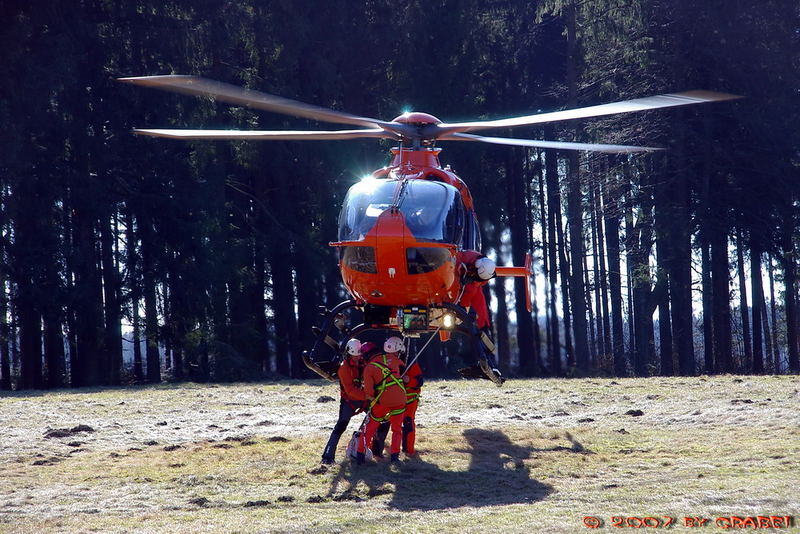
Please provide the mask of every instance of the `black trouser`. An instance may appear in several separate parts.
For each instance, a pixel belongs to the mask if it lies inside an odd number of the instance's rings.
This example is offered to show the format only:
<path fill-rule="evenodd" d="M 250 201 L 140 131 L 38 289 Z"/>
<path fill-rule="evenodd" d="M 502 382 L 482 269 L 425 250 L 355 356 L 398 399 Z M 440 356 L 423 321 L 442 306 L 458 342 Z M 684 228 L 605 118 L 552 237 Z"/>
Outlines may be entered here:
<path fill-rule="evenodd" d="M 389 421 L 381 423 L 373 440 L 373 444 L 371 448 L 374 455 L 378 457 L 382 457 L 389 428 Z M 413 421 L 410 416 L 405 416 L 403 422 L 403 428 L 402 449 L 405 453 L 407 450 L 407 439 L 408 435 L 413 429 Z"/>
<path fill-rule="evenodd" d="M 361 407 L 359 403 L 341 399 L 339 409 L 338 419 L 331 433 L 330 437 L 321 458 L 334 461 L 337 446 L 342 435 L 345 431 L 351 419 L 356 413 L 356 409 Z"/>

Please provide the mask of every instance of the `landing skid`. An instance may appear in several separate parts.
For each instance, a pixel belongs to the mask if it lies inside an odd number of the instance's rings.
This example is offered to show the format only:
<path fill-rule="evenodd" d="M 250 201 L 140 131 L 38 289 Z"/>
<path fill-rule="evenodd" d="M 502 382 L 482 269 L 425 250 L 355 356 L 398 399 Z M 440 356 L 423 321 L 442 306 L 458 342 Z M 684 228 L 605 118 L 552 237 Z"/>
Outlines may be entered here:
<path fill-rule="evenodd" d="M 322 327 L 311 327 L 316 337 L 314 344 L 310 352 L 304 351 L 302 355 L 303 362 L 306 367 L 321 377 L 332 382 L 337 382 L 336 375 L 340 361 L 341 355 L 343 348 L 330 334 L 332 330 L 338 326 L 337 322 L 341 320 L 343 311 L 356 306 L 355 300 L 349 300 L 341 303 L 329 311 L 325 310 L 325 318 Z M 327 345 L 337 355 L 331 360 L 317 360 L 323 345 Z"/>
<path fill-rule="evenodd" d="M 322 336 L 322 341 L 334 350 L 338 352 L 340 350 L 339 343 L 333 338 L 329 335 L 322 335 L 322 331 L 318 326 L 313 326 L 312 331 L 316 337 Z"/>
<path fill-rule="evenodd" d="M 337 382 L 337 379 L 335 375 L 335 368 L 338 367 L 338 363 L 333 361 L 323 362 L 317 363 L 311 360 L 308 353 L 304 351 L 302 355 L 303 361 L 307 368 L 308 368 L 323 378 L 332 382 Z M 334 364 L 334 373 L 332 374 L 324 369 L 323 366 L 327 367 L 329 366 L 324 364 Z"/>
<path fill-rule="evenodd" d="M 505 378 L 501 376 L 497 370 L 491 367 L 490 363 L 485 359 L 479 359 L 479 365 L 485 376 L 490 380 L 497 386 L 500 387 L 505 382 Z"/>

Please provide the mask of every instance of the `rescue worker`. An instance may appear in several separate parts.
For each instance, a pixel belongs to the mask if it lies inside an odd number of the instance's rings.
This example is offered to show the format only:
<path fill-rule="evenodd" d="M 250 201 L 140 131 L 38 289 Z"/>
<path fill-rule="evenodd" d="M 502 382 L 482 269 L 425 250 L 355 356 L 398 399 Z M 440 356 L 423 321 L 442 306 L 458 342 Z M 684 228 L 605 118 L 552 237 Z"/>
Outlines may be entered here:
<path fill-rule="evenodd" d="M 351 339 L 346 346 L 344 359 L 340 365 L 337 373 L 340 385 L 340 401 L 338 419 L 332 431 L 322 455 L 322 464 L 333 464 L 338 443 L 353 416 L 365 410 L 366 406 L 366 399 L 361 379 L 364 367 L 364 360 L 361 354 L 377 348 L 374 344 L 368 342 L 363 344 L 357 339 Z"/>
<path fill-rule="evenodd" d="M 472 341 L 480 343 L 488 352 L 482 365 L 472 365 L 459 370 L 463 377 L 484 377 L 489 378 L 498 385 L 502 384 L 505 380 L 493 362 L 490 353 L 495 353 L 495 345 L 491 338 L 488 308 L 483 290 L 490 280 L 496 276 L 496 265 L 494 261 L 479 252 L 472 250 L 465 250 L 458 253 L 459 268 L 463 290 L 458 304 L 465 308 L 470 308 L 470 314 L 474 316 L 475 333 L 480 340 L 476 339 Z"/>
<path fill-rule="evenodd" d="M 365 368 L 363 378 L 364 392 L 369 405 L 369 416 L 366 428 L 358 444 L 357 459 L 358 464 L 364 464 L 367 444 L 371 444 L 381 422 L 388 421 L 392 432 L 392 437 L 390 450 L 392 462 L 398 462 L 402 438 L 402 423 L 405 410 L 406 394 L 400 370 L 403 362 L 398 355 L 403 348 L 403 342 L 399 337 L 393 336 L 386 340 L 384 344 L 384 353 L 377 355 L 370 359 Z"/>
<path fill-rule="evenodd" d="M 477 317 L 476 325 L 479 330 L 489 329 L 489 313 L 483 290 L 488 281 L 495 276 L 496 265 L 490 258 L 473 250 L 465 250 L 458 253 L 459 270 L 461 271 L 464 289 L 458 304 L 465 308 L 469 308 L 475 311 Z"/>
<path fill-rule="evenodd" d="M 406 407 L 403 415 L 402 432 L 402 450 L 408 456 L 413 456 L 415 453 L 415 417 L 419 401 L 419 397 L 424 380 L 422 370 L 417 361 L 403 370 L 403 379 L 406 391 Z M 389 427 L 388 423 L 382 423 L 379 428 L 373 440 L 372 451 L 374 457 L 382 457 L 386 437 L 388 433 Z"/>
<path fill-rule="evenodd" d="M 402 449 L 408 457 L 415 455 L 415 431 L 416 427 L 415 420 L 421 390 L 424 380 L 422 370 L 417 361 L 406 369 L 403 377 L 406 387 L 406 407 L 404 412 L 402 430 L 403 432 Z"/>

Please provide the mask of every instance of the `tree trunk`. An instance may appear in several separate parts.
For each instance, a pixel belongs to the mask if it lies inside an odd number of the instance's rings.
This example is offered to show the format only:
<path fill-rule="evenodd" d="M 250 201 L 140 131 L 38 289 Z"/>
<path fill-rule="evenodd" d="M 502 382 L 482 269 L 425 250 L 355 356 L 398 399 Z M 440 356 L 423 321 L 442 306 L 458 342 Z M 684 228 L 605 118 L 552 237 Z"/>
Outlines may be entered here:
<path fill-rule="evenodd" d="M 526 253 L 533 253 L 533 237 L 535 205 L 533 182 L 534 174 L 538 176 L 540 184 L 542 171 L 540 159 L 532 164 L 530 150 L 525 149 L 525 167 L 524 183 L 526 203 L 525 209 L 526 217 Z M 539 319 L 538 292 L 536 284 L 536 275 L 530 278 L 531 314 L 534 353 L 536 358 L 536 376 L 543 376 L 545 368 L 542 359 L 542 343 Z"/>
<path fill-rule="evenodd" d="M 620 224 L 618 190 L 614 183 L 615 179 L 610 175 L 607 177 L 608 187 L 604 189 L 605 196 L 603 200 L 605 225 L 608 255 L 609 290 L 611 308 L 611 318 L 613 365 L 614 374 L 619 377 L 627 375 L 627 364 L 625 356 L 623 313 L 623 303 L 621 289 L 621 273 L 619 228 Z"/>
<path fill-rule="evenodd" d="M 632 251 L 630 247 L 631 243 L 630 236 L 634 235 L 633 206 L 634 203 L 631 195 L 630 186 L 630 176 L 629 163 L 625 162 L 623 165 L 624 172 L 623 199 L 624 204 L 625 244 L 627 279 L 627 305 L 628 315 L 627 320 L 629 340 L 628 349 L 628 357 L 631 367 L 635 369 L 635 361 L 636 357 L 635 353 L 637 345 L 636 333 L 636 306 L 634 302 L 634 290 L 635 274 L 631 257 Z"/>
<path fill-rule="evenodd" d="M 187 305 L 187 300 L 191 296 L 184 279 L 189 277 L 188 273 L 182 276 L 176 272 L 181 269 L 182 262 L 180 260 L 182 253 L 178 252 L 177 257 L 172 259 L 171 266 L 168 270 L 169 280 L 169 288 L 168 295 L 165 295 L 165 300 L 169 305 L 170 315 L 168 321 L 168 336 L 172 362 L 170 368 L 172 379 L 178 381 L 183 380 L 185 365 L 195 362 L 189 362 L 186 357 L 188 328 L 187 322 L 192 314 Z"/>
<path fill-rule="evenodd" d="M 751 229 L 751 240 L 750 245 L 752 297 L 753 353 L 752 372 L 758 374 L 763 374 L 764 370 L 762 317 L 764 305 L 763 284 L 762 280 L 761 263 L 762 244 L 760 234 L 755 229 Z"/>
<path fill-rule="evenodd" d="M 571 277 L 570 270 L 570 265 L 567 258 L 566 251 L 570 245 L 566 241 L 563 227 L 561 223 L 561 210 L 559 205 L 556 215 L 556 227 L 558 238 L 558 251 L 561 275 L 561 282 L 562 286 L 561 297 L 564 326 L 564 340 L 567 356 L 566 360 L 567 368 L 573 370 L 576 366 L 575 353 L 572 338 L 572 323 L 570 307 L 570 281 Z"/>
<path fill-rule="evenodd" d="M 39 389 L 43 387 L 42 374 L 42 337 L 41 318 L 34 306 L 34 301 L 32 297 L 32 288 L 27 288 L 22 285 L 18 287 L 19 300 L 17 307 L 19 317 L 20 339 L 20 372 L 19 389 Z"/>
<path fill-rule="evenodd" d="M 730 278 L 727 231 L 718 227 L 712 234 L 711 241 L 712 300 L 713 316 L 714 360 L 712 364 L 712 371 L 728 373 L 733 371 L 732 358 L 732 346 L 731 315 L 729 289 L 730 285 Z"/>
<path fill-rule="evenodd" d="M 596 345 L 596 364 L 599 370 L 607 359 L 608 349 L 605 343 L 607 332 L 605 327 L 607 323 L 607 304 L 603 300 L 605 296 L 602 290 L 603 280 L 605 274 L 603 253 L 601 239 L 603 235 L 599 213 L 599 205 L 597 187 L 592 187 L 590 191 L 591 207 L 592 248 L 594 279 L 595 320 L 597 336 Z"/>
<path fill-rule="evenodd" d="M 499 363 L 503 369 L 511 369 L 511 358 L 509 332 L 509 326 L 507 297 L 505 285 L 505 278 L 495 278 L 492 283 L 492 287 L 497 305 L 497 313 L 495 317 L 494 324 L 496 335 L 495 339 L 497 343 L 498 351 Z M 492 237 L 491 247 L 495 249 L 497 261 L 497 265 L 505 265 L 504 257 L 501 251 L 501 222 L 499 216 L 496 216 L 491 219 L 494 230 Z"/>
<path fill-rule="evenodd" d="M 118 266 L 114 256 L 115 246 L 118 237 L 112 229 L 108 215 L 102 219 L 101 229 L 102 271 L 103 282 L 105 319 L 104 352 L 102 356 L 107 362 L 108 374 L 105 379 L 106 383 L 117 385 L 121 384 L 122 350 L 121 341 L 122 337 L 121 320 L 120 283 L 120 275 Z M 111 216 L 116 217 L 116 212 Z"/>
<path fill-rule="evenodd" d="M 295 360 L 300 353 L 300 347 L 309 347 L 313 341 L 312 326 L 316 324 L 317 308 L 317 302 L 316 297 L 319 293 L 316 286 L 316 274 L 312 268 L 313 263 L 308 257 L 312 244 L 310 239 L 306 238 L 301 242 L 295 244 L 295 274 L 297 297 L 297 338 L 292 350 Z M 298 378 L 308 370 L 303 366 L 293 364 L 290 375 L 294 378 Z"/>
<path fill-rule="evenodd" d="M 714 319 L 712 270 L 710 245 L 706 236 L 707 232 L 706 227 L 700 230 L 701 268 L 702 307 L 703 313 L 703 334 L 704 352 L 705 372 L 712 375 L 715 372 L 714 365 Z"/>
<path fill-rule="evenodd" d="M 787 348 L 790 372 L 800 373 L 800 348 L 798 344 L 798 329 L 800 325 L 798 321 L 797 290 L 797 255 L 793 240 L 794 228 L 792 210 L 788 208 L 783 216 L 784 222 L 782 230 L 782 243 L 783 255 L 782 260 L 784 273 L 786 325 L 787 333 Z"/>
<path fill-rule="evenodd" d="M 70 387 L 80 387 L 79 380 L 79 364 L 77 346 L 77 326 L 76 311 L 73 306 L 68 305 L 66 311 L 67 342 L 69 349 L 69 383 Z M 63 210 L 63 222 L 64 228 L 69 229 L 73 228 L 72 219 L 70 210 Z M 68 254 L 65 261 L 67 274 L 76 272 L 73 256 Z M 73 247 L 73 236 L 71 231 L 65 231 L 64 236 L 66 249 L 70 251 Z M 75 290 L 72 281 L 67 276 L 66 287 L 67 294 L 73 294 Z"/>
<path fill-rule="evenodd" d="M 262 239 L 258 236 L 254 245 L 254 275 L 255 279 L 254 290 L 251 295 L 253 301 L 251 305 L 253 310 L 256 330 L 258 334 L 259 346 L 255 348 L 259 353 L 259 363 L 261 374 L 268 374 L 270 371 L 271 352 L 270 354 L 266 309 L 265 289 L 266 287 L 266 260 L 265 247 Z M 260 220 L 257 216 L 256 220 Z"/>
<path fill-rule="evenodd" d="M 545 168 L 547 187 L 547 206 L 548 264 L 549 270 L 548 274 L 550 294 L 548 300 L 548 306 L 550 318 L 550 328 L 551 350 L 549 357 L 550 375 L 557 376 L 562 376 L 560 329 L 557 309 L 558 293 L 558 273 L 557 226 L 559 226 L 560 208 L 560 191 L 558 181 L 558 175 L 557 156 L 555 150 L 545 150 Z M 545 128 L 546 135 L 553 132 L 551 128 Z"/>
<path fill-rule="evenodd" d="M 665 250 L 666 242 L 662 237 L 663 217 L 658 205 L 656 205 L 656 229 L 657 233 L 656 246 L 658 270 L 658 284 L 664 288 L 657 297 L 657 302 L 659 313 L 659 334 L 660 340 L 659 349 L 660 371 L 661 375 L 670 376 L 675 374 L 674 356 L 675 356 L 670 315 L 669 282 L 668 272 L 665 266 L 668 254 Z"/>
<path fill-rule="evenodd" d="M 61 388 L 64 384 L 65 355 L 63 329 L 60 310 L 51 309 L 47 311 L 43 321 L 44 327 L 44 355 L 46 367 L 46 384 L 48 388 Z"/>
<path fill-rule="evenodd" d="M 777 314 L 775 296 L 774 273 L 774 269 L 772 257 L 769 258 L 769 268 L 768 272 L 769 276 L 770 292 L 770 305 L 772 348 L 773 350 L 771 359 L 772 363 L 771 372 L 775 374 L 780 374 L 780 352 L 778 346 L 777 323 Z"/>
<path fill-rule="evenodd" d="M 579 372 L 586 373 L 589 369 L 589 350 L 587 336 L 586 302 L 583 275 L 583 264 L 585 252 L 583 233 L 583 216 L 579 152 L 569 151 L 567 213 L 569 231 L 571 272 L 570 291 L 575 347 L 575 363 Z M 578 61 L 576 9 L 574 3 L 569 3 L 565 9 L 567 44 L 567 83 L 569 95 L 568 104 L 577 107 L 577 75 Z M 580 135 L 579 125 L 574 123 L 574 140 L 578 139 Z"/>
<path fill-rule="evenodd" d="M 137 235 L 134 228 L 134 218 L 132 210 L 128 205 L 125 215 L 126 237 L 127 245 L 126 249 L 128 280 L 128 289 L 130 297 L 130 311 L 132 331 L 133 357 L 133 374 L 135 382 L 140 383 L 144 378 L 142 363 L 140 325 L 139 314 L 140 296 L 141 292 L 140 288 L 138 272 Z"/>
<path fill-rule="evenodd" d="M 655 357 L 653 315 L 655 310 L 652 277 L 650 269 L 650 260 L 654 239 L 654 203 L 652 193 L 652 185 L 647 178 L 646 170 L 640 178 L 641 183 L 633 203 L 639 206 L 637 218 L 632 235 L 627 236 L 628 260 L 631 264 L 634 278 L 633 283 L 635 334 L 634 369 L 636 376 L 648 376 Z"/>
<path fill-rule="evenodd" d="M 603 198 L 602 191 L 604 186 L 602 176 L 597 182 L 597 191 L 595 197 L 595 207 L 597 223 L 598 243 L 599 278 L 603 339 L 601 344 L 602 350 L 602 360 L 604 364 L 603 370 L 610 372 L 611 368 L 612 343 L 611 336 L 608 283 L 607 277 L 606 258 L 606 243 L 603 214 L 605 209 L 601 204 Z M 607 159 L 603 159 L 603 168 Z M 608 172 L 605 167 L 603 172 Z M 610 365 L 605 366 L 606 363 Z"/>
<path fill-rule="evenodd" d="M 765 296 L 762 305 L 762 310 L 763 332 L 766 350 L 766 359 L 764 371 L 768 373 L 774 373 L 774 366 L 773 339 L 771 333 L 769 318 L 765 300 Z"/>
<path fill-rule="evenodd" d="M 102 352 L 102 340 L 104 332 L 102 305 L 102 289 L 95 251 L 95 236 L 92 219 L 85 207 L 75 207 L 73 216 L 75 259 L 75 290 L 77 297 L 74 302 L 78 368 L 76 378 L 79 386 L 96 386 L 104 383 L 104 374 Z"/>
<path fill-rule="evenodd" d="M 680 172 L 675 172 L 670 179 L 671 186 L 672 208 L 671 212 L 673 216 L 670 231 L 669 247 L 672 252 L 672 257 L 669 263 L 669 272 L 673 336 L 678 355 L 679 371 L 681 375 L 695 375 L 696 371 L 693 342 L 694 338 L 692 300 L 690 213 L 690 189 L 687 177 Z M 685 153 L 682 146 L 684 134 L 679 126 L 678 140 L 674 158 L 679 162 Z M 682 117 L 678 112 L 678 121 Z"/>
<path fill-rule="evenodd" d="M 570 292 L 574 339 L 575 363 L 579 372 L 586 373 L 589 369 L 589 350 L 587 336 L 586 303 L 583 275 L 584 246 L 582 222 L 583 211 L 581 204 L 581 188 L 577 154 L 573 152 L 574 156 L 570 158 L 568 185 L 568 221 L 570 245 L 570 261 L 571 267 Z"/>
<path fill-rule="evenodd" d="M 727 242 L 728 227 L 727 220 L 727 208 L 723 199 L 726 182 L 717 172 L 712 178 L 712 158 L 713 154 L 711 125 L 707 114 L 703 114 L 703 141 L 701 182 L 700 229 L 699 236 L 702 259 L 701 283 L 703 311 L 703 331 L 705 371 L 709 375 L 715 372 L 715 365 L 725 365 L 726 359 L 730 361 L 731 337 L 729 293 L 728 288 L 729 273 L 728 269 Z M 712 180 L 714 184 L 714 195 L 710 195 Z"/>
<path fill-rule="evenodd" d="M 10 326 L 8 320 L 8 296 L 6 290 L 6 278 L 4 269 L 0 269 L 0 390 L 10 391 L 12 387 L 11 378 L 10 352 L 9 348 Z M 4 245 L 0 242 L 0 254 Z"/>
<path fill-rule="evenodd" d="M 511 234 L 512 258 L 514 265 L 524 265 L 525 256 L 529 249 L 527 221 L 526 193 L 524 185 L 526 178 L 523 173 L 521 151 L 515 148 L 509 151 L 505 160 L 505 167 L 507 183 L 507 194 L 506 198 Z M 540 367 L 538 349 L 534 344 L 532 315 L 527 310 L 525 302 L 525 288 L 526 280 L 522 278 L 514 278 L 515 294 L 515 310 L 517 318 L 517 340 L 519 355 L 520 372 L 525 376 L 536 376 L 540 374 Z"/>
<path fill-rule="evenodd" d="M 290 244 L 280 235 L 276 235 L 271 251 L 271 276 L 273 300 L 273 310 L 275 326 L 276 350 L 276 371 L 283 376 L 290 376 L 293 363 L 293 350 L 296 344 L 296 326 L 294 312 L 294 295 L 291 269 L 291 265 L 285 256 Z"/>
<path fill-rule="evenodd" d="M 749 309 L 747 289 L 745 275 L 745 271 L 743 251 L 745 246 L 741 230 L 737 226 L 737 263 L 740 293 L 740 310 L 742 325 L 744 348 L 744 361 L 740 367 L 742 369 L 749 369 L 753 358 L 750 326 L 749 317 Z M 731 365 L 729 372 L 734 370 Z"/>
<path fill-rule="evenodd" d="M 589 337 L 588 344 L 589 350 L 588 352 L 589 356 L 588 367 L 596 369 L 597 359 L 597 337 L 602 335 L 600 329 L 595 329 L 596 324 L 592 299 L 592 284 L 589 277 L 588 260 L 585 253 L 583 259 L 583 271 L 584 273 L 583 284 L 585 291 L 585 301 L 587 304 L 588 320 L 587 324 Z M 599 313 L 596 321 L 599 322 Z M 597 289 L 597 284 L 595 284 L 595 292 Z M 597 305 L 599 308 L 599 301 Z"/>
<path fill-rule="evenodd" d="M 146 381 L 152 383 L 159 383 L 161 379 L 161 372 L 159 346 L 159 330 L 157 305 L 155 269 L 155 243 L 153 243 L 153 230 L 150 222 L 140 217 L 140 223 L 139 227 L 141 240 L 142 256 L 143 292 L 145 307 L 145 329 L 144 333 L 146 342 L 145 360 L 146 364 Z"/>
<path fill-rule="evenodd" d="M 41 240 L 42 229 L 36 213 L 43 208 L 36 200 L 40 195 L 37 178 L 26 174 L 20 178 L 18 186 L 14 188 L 14 198 L 4 202 L 11 204 L 7 208 L 10 212 L 13 223 L 14 249 L 8 251 L 14 268 L 10 271 L 13 278 L 11 282 L 17 287 L 13 294 L 13 303 L 19 323 L 20 373 L 17 389 L 43 388 L 41 308 L 42 303 L 37 292 L 37 286 L 40 281 L 40 269 L 39 263 L 43 254 Z M 4 261 L 3 269 L 7 268 Z"/>

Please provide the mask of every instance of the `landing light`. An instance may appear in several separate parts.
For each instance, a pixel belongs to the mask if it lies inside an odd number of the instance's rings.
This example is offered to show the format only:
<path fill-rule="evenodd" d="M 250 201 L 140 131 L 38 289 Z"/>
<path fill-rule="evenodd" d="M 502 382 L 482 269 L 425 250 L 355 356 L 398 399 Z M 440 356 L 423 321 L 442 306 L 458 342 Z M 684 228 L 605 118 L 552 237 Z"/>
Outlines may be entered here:
<path fill-rule="evenodd" d="M 445 329 L 450 329 L 454 327 L 455 323 L 455 319 L 453 315 L 448 313 L 443 316 L 442 323 L 442 327 Z"/>

